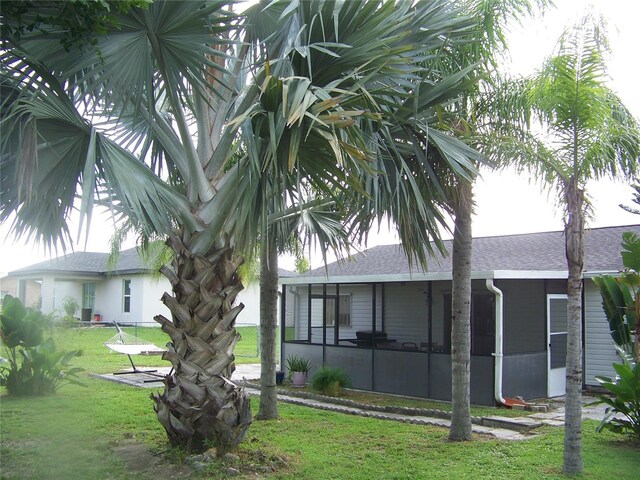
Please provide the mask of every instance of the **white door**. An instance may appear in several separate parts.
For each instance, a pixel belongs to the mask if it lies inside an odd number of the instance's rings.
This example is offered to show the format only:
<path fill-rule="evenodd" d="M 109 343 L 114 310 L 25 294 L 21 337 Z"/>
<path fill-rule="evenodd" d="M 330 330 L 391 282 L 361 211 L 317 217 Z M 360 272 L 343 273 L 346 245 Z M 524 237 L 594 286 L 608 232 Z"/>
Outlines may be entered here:
<path fill-rule="evenodd" d="M 548 355 L 548 396 L 553 397 L 565 395 L 566 369 L 567 335 L 567 295 L 561 294 L 549 294 L 547 297 L 547 333 Z"/>

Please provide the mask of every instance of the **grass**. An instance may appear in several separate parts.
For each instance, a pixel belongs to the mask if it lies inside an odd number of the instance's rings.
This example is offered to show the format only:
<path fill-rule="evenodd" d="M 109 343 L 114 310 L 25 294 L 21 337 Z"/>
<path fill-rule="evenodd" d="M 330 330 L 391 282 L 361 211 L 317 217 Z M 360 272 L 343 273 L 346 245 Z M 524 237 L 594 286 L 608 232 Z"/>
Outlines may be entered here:
<path fill-rule="evenodd" d="M 93 373 L 105 373 L 128 368 L 130 364 L 126 356 L 112 351 L 103 344 L 117 333 L 115 327 L 106 326 L 92 327 L 81 327 L 72 328 L 58 328 L 53 330 L 53 337 L 58 347 L 67 350 L 82 350 L 82 355 L 74 360 L 74 365 L 82 367 Z M 257 327 L 239 327 L 238 331 L 242 337 L 236 346 L 235 352 L 237 364 L 260 362 L 257 346 Z M 161 347 L 165 346 L 171 340 L 160 328 L 148 327 L 124 327 L 124 331 Z M 138 355 L 133 358 L 136 366 L 144 367 L 155 366 L 170 366 L 169 362 L 162 360 L 161 355 Z"/>
<path fill-rule="evenodd" d="M 473 443 L 454 443 L 447 441 L 447 429 L 413 425 L 352 416 L 285 404 L 279 406 L 281 419 L 274 421 L 254 421 L 238 453 L 243 461 L 250 463 L 264 459 L 282 459 L 276 470 L 261 472 L 259 477 L 277 479 L 445 479 L 564 479 L 561 473 L 563 432 L 561 428 L 543 427 L 536 438 L 521 442 L 509 442 L 477 437 Z M 87 388 L 68 386 L 50 397 L 10 398 L 0 389 L 0 451 L 1 477 L 6 480 L 49 479 L 147 479 L 141 472 L 127 471 L 122 460 L 112 452 L 114 447 L 133 441 L 142 443 L 154 452 L 171 452 L 171 458 L 180 458 L 179 452 L 170 449 L 164 431 L 156 419 L 150 394 L 160 388 L 140 389 L 92 378 L 86 375 Z M 585 472 L 579 479 L 636 479 L 640 468 L 640 444 L 631 442 L 625 437 L 608 433 L 595 434 L 596 421 L 585 421 L 583 429 Z M 56 333 L 62 342 L 83 347 L 85 355 L 77 361 L 89 371 L 111 371 L 114 365 L 125 368 L 121 355 L 105 353 L 100 338 L 109 339 L 112 329 L 84 329 Z M 226 478 L 221 464 L 213 464 L 206 472 L 194 474 L 192 478 L 213 479 Z M 153 335 L 160 333 L 138 329 L 138 336 L 162 345 Z M 156 365 L 158 357 L 142 358 Z M 400 397 L 386 396 L 399 405 Z M 252 399 L 253 412 L 257 411 L 257 399 Z M 256 478 L 253 474 L 236 478 Z M 114 362 L 103 366 L 104 361 Z"/>
<path fill-rule="evenodd" d="M 451 412 L 452 407 L 450 402 L 427 399 L 375 392 L 346 389 L 343 388 L 339 396 L 340 399 L 351 400 L 363 404 L 379 406 L 392 406 L 427 409 L 433 409 L 447 412 Z M 520 417 L 530 415 L 535 412 L 503 408 L 486 407 L 471 405 L 471 414 L 478 417 L 498 415 L 508 417 Z M 319 394 L 309 386 L 301 387 L 289 388 L 288 384 L 281 386 L 291 395 L 295 396 L 300 392 Z"/>

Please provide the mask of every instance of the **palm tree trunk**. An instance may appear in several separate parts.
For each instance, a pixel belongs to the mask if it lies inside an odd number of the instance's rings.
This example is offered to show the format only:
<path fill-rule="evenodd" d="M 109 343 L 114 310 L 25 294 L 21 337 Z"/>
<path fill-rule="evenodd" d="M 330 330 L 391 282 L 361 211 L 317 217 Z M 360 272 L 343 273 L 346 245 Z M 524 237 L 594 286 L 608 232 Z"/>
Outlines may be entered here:
<path fill-rule="evenodd" d="M 276 341 L 278 286 L 278 259 L 275 245 L 269 245 L 268 239 L 263 239 L 261 246 L 260 300 L 260 320 L 261 388 L 259 410 L 256 418 L 263 420 L 278 419 L 278 413 L 276 383 Z"/>
<path fill-rule="evenodd" d="M 452 413 L 449 439 L 455 441 L 464 441 L 471 440 L 472 431 L 470 409 L 470 315 L 471 293 L 472 221 L 472 183 L 461 179 L 456 192 L 457 196 L 454 207 L 455 223 L 452 256 L 452 324 L 451 341 L 452 349 L 451 353 L 452 365 Z"/>
<path fill-rule="evenodd" d="M 566 376 L 565 423 L 564 454 L 563 470 L 565 474 L 574 474 L 582 472 L 583 468 L 582 455 L 582 430 L 582 411 L 581 396 L 583 375 L 582 374 L 582 277 L 584 258 L 584 220 L 583 216 L 584 198 L 584 191 L 579 188 L 575 179 L 571 179 L 565 186 L 565 197 L 568 216 L 565 226 L 566 255 L 569 275 L 567 284 L 568 308 Z"/>
<path fill-rule="evenodd" d="M 243 288 L 236 270 L 244 262 L 229 245 L 213 246 L 205 255 L 193 254 L 177 236 L 167 240 L 176 255 L 171 268 L 164 267 L 160 270 L 171 282 L 174 295 L 164 294 L 162 300 L 172 313 L 172 322 L 161 315 L 154 317 L 171 340 L 162 358 L 172 363 L 173 371 L 164 379 L 165 389 L 161 394 L 152 394 L 158 419 L 165 429 L 172 445 L 191 451 L 202 451 L 213 444 L 216 448 L 218 456 L 222 456 L 241 442 L 252 420 L 249 401 L 243 389 L 229 379 L 235 368 L 233 350 L 240 336 L 235 329 L 235 318 L 245 306 L 241 304 L 234 306 L 236 296 Z"/>

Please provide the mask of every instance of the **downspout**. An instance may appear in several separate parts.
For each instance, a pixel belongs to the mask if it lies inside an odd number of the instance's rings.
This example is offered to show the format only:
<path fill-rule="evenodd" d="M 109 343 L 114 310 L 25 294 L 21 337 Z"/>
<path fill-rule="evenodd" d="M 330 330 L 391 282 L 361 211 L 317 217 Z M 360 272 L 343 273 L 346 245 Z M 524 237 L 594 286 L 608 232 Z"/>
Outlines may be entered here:
<path fill-rule="evenodd" d="M 503 292 L 495 286 L 492 278 L 487 278 L 486 283 L 487 289 L 495 294 L 495 351 L 492 355 L 495 357 L 494 372 L 494 399 L 500 404 L 504 405 L 506 402 L 502 394 L 503 374 L 503 333 L 504 329 L 503 308 Z"/>

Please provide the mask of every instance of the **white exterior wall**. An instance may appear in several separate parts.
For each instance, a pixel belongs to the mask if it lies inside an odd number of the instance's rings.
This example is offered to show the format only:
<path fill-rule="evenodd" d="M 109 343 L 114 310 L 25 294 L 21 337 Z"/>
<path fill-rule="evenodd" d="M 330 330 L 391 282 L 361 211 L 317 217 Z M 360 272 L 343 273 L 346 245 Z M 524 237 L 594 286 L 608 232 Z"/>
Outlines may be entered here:
<path fill-rule="evenodd" d="M 72 280 L 56 279 L 54 289 L 54 302 L 53 309 L 61 311 L 63 308 L 65 298 L 70 297 L 76 300 L 81 309 L 82 307 L 82 283 Z M 76 316 L 80 317 L 81 311 L 76 312 Z"/>
<path fill-rule="evenodd" d="M 245 307 L 236 319 L 236 325 L 259 325 L 260 321 L 260 291 L 259 280 L 256 279 L 241 291 L 236 298 L 236 304 L 243 303 Z M 278 305 L 278 320 L 280 316 L 280 309 Z"/>
<path fill-rule="evenodd" d="M 586 278 L 585 283 L 584 303 L 585 323 L 585 385 L 600 386 L 594 376 L 599 375 L 615 377 L 616 373 L 612 366 L 613 363 L 621 363 L 621 359 L 615 350 L 614 343 L 609 332 L 609 325 L 602 304 L 602 300 L 598 289 L 591 279 Z"/>
<path fill-rule="evenodd" d="M 165 292 L 171 293 L 171 284 L 165 276 L 156 277 L 149 275 L 141 275 L 142 285 L 142 312 L 141 316 L 138 320 L 138 325 L 148 327 L 159 327 L 160 325 L 152 319 L 157 315 L 162 315 L 171 321 L 171 314 L 168 308 L 162 303 L 161 298 Z"/>
<path fill-rule="evenodd" d="M 143 302 L 144 294 L 145 275 L 135 274 L 136 275 L 115 276 L 109 277 L 100 283 L 96 283 L 95 302 L 94 313 L 101 314 L 103 321 L 133 324 L 142 322 L 144 313 Z M 131 300 L 129 313 L 124 313 L 123 286 L 123 280 L 131 279 Z"/>

